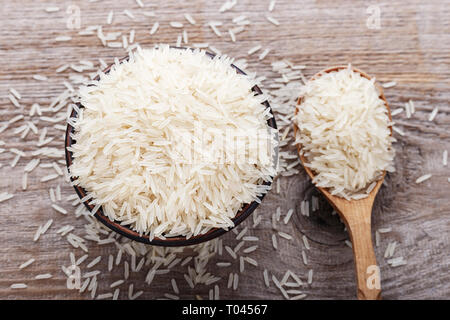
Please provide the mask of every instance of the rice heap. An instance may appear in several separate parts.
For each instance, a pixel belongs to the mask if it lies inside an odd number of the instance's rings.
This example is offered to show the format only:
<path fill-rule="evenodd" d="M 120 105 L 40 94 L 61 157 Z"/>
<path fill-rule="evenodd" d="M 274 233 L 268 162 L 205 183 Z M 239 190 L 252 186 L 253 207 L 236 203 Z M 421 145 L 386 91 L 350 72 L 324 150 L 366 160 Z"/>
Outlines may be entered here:
<path fill-rule="evenodd" d="M 139 50 L 130 54 L 130 59 L 121 63 L 117 61 L 108 74 L 100 74 L 100 80 L 80 88 L 78 100 L 85 108 L 77 109 L 79 116 L 68 121 L 75 128 L 74 143 L 69 149 L 73 154 L 73 163 L 69 169 L 75 184 L 87 190 L 94 213 L 101 206 L 105 215 L 130 227 L 141 234 L 149 234 L 150 238 L 180 235 L 189 237 L 206 232 L 214 227 L 227 228 L 234 226 L 232 219 L 244 204 L 256 200 L 270 188 L 262 182 L 270 181 L 276 172 L 273 154 L 276 131 L 267 125 L 267 120 L 272 114 L 261 103 L 266 99 L 264 95 L 256 95 L 250 90 L 256 83 L 247 76 L 238 74 L 230 65 L 232 61 L 226 57 L 209 58 L 203 51 L 182 50 L 161 46 L 155 49 Z"/>
<path fill-rule="evenodd" d="M 331 194 L 348 199 L 360 199 L 366 197 L 375 185 L 375 181 L 379 180 L 384 171 L 394 171 L 392 164 L 395 152 L 391 144 L 396 140 L 391 136 L 390 126 L 392 126 L 385 103 L 380 97 L 380 93 L 375 85 L 375 79 L 368 80 L 352 70 L 350 66 L 341 70 L 323 74 L 319 77 L 308 82 L 301 90 L 302 101 L 294 121 L 297 127 L 296 143 L 301 144 L 301 151 L 306 159 L 305 166 L 310 168 L 316 174 L 312 182 L 319 187 L 328 188 Z"/>

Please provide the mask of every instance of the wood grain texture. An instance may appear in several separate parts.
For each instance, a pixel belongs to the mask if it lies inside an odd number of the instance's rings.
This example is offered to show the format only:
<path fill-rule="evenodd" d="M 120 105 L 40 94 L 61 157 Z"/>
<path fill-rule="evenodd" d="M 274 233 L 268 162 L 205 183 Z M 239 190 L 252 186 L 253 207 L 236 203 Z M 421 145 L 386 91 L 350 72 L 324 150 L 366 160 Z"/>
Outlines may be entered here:
<path fill-rule="evenodd" d="M 373 30 L 366 27 L 368 1 L 302 1 L 278 0 L 274 11 L 269 14 L 281 22 L 277 28 L 265 19 L 269 1 L 240 1 L 231 11 L 220 14 L 219 9 L 224 1 L 154 1 L 145 11 L 155 11 L 158 17 L 145 17 L 134 1 L 70 1 L 81 9 L 81 29 L 100 23 L 106 32 L 136 30 L 136 40 L 143 46 L 162 42 L 175 43 L 180 30 L 169 27 L 170 20 L 184 22 L 189 35 L 189 43 L 207 42 L 234 58 L 246 57 L 247 50 L 258 44 L 272 49 L 270 54 L 260 62 L 255 54 L 250 58 L 247 70 L 269 77 L 266 84 L 276 76 L 271 70 L 270 63 L 285 58 L 296 64 L 306 64 L 305 76 L 309 77 L 328 66 L 351 63 L 374 76 L 381 82 L 396 81 L 398 85 L 384 91 L 392 109 L 400 107 L 411 98 L 416 104 L 416 113 L 408 120 L 403 112 L 393 119 L 407 135 L 397 136 L 396 173 L 388 175 L 374 203 L 372 222 L 373 229 L 392 227 L 392 232 L 381 235 L 381 245 L 375 248 L 377 261 L 381 267 L 383 299 L 450 299 L 449 252 L 450 202 L 448 178 L 450 174 L 449 167 L 442 166 L 442 151 L 450 149 L 450 92 L 450 26 L 448 22 L 450 8 L 439 1 L 402 1 L 381 4 L 381 29 Z M 281 177 L 281 194 L 269 193 L 258 210 L 264 218 L 259 226 L 252 228 L 251 218 L 243 224 L 250 228 L 248 234 L 259 237 L 259 249 L 250 255 L 259 261 L 258 268 L 247 264 L 236 291 L 226 288 L 228 272 L 239 272 L 239 264 L 224 255 L 213 261 L 233 261 L 232 266 L 222 269 L 211 266 L 222 279 L 219 283 L 221 299 L 281 299 L 282 295 L 274 285 L 266 289 L 263 280 L 263 269 L 268 269 L 280 279 L 288 268 L 305 280 L 309 269 L 314 269 L 314 282 L 302 288 L 310 299 L 354 299 L 356 289 L 352 252 L 343 242 L 349 238 L 338 218 L 331 215 L 332 208 L 311 184 L 303 170 L 298 176 Z M 0 192 L 8 191 L 15 194 L 14 198 L 0 204 L 0 299 L 84 299 L 90 296 L 66 289 L 66 278 L 59 266 L 69 264 L 69 253 L 73 248 L 56 231 L 61 225 L 70 224 L 81 230 L 84 223 L 81 218 L 60 215 L 49 207 L 48 189 L 56 183 L 40 183 L 40 177 L 52 173 L 52 169 L 38 168 L 29 175 L 29 188 L 25 191 L 20 190 L 22 172 L 36 146 L 37 137 L 31 133 L 24 139 L 13 133 L 14 128 L 24 124 L 22 119 L 0 134 L 0 140 L 7 142 L 4 149 L 17 148 L 28 153 L 13 169 L 8 165 L 15 155 L 7 151 L 0 153 Z M 34 102 L 45 106 L 65 89 L 63 83 L 71 72 L 55 73 L 57 67 L 84 59 L 94 61 L 102 57 L 107 63 L 126 54 L 123 49 L 104 48 L 95 36 L 81 36 L 66 27 L 68 3 L 57 3 L 61 10 L 55 13 L 45 13 L 48 2 L 23 0 L 19 2 L 3 2 L 0 20 L 0 127 L 15 115 L 24 114 L 29 121 L 28 110 Z M 163 292 L 171 292 L 170 279 L 175 278 L 181 291 L 180 298 L 192 298 L 197 294 L 207 299 L 209 288 L 203 285 L 190 290 L 183 277 L 186 268 L 177 267 L 168 275 L 157 276 L 150 287 L 142 283 L 147 272 L 131 273 L 129 281 L 135 284 L 135 291 L 144 290 L 143 299 L 160 298 Z M 88 262 L 99 255 L 103 256 L 98 268 L 105 271 L 100 277 L 99 293 L 108 292 L 109 284 L 123 277 L 123 266 L 107 273 L 107 255 L 117 253 L 113 245 L 98 246 L 90 244 Z M 279 250 L 275 251 L 271 244 L 272 229 L 270 217 L 279 205 L 283 213 L 294 207 L 295 213 L 288 224 L 279 223 L 280 230 L 293 235 L 293 240 L 278 239 Z M 253 23 L 237 36 L 238 42 L 232 43 L 226 31 L 232 24 L 231 19 L 244 13 Z M 383 256 L 389 241 L 398 241 L 395 256 L 403 256 L 409 263 L 395 269 L 389 266 Z M 300 215 L 300 202 L 313 195 L 319 197 L 319 209 L 307 217 Z M 54 218 L 54 225 L 37 243 L 32 241 L 36 228 L 50 218 Z M 11 86 L 22 94 L 21 108 L 15 108 L 8 99 L 8 91 Z M 56 138 L 48 146 L 63 148 L 62 130 L 50 129 L 48 135 Z M 204 24 L 212 20 L 222 21 L 223 36 L 219 38 Z M 63 200 L 75 191 L 61 180 L 63 202 L 66 209 L 71 207 Z M 232 247 L 237 243 L 232 232 L 223 236 L 224 243 Z M 17 267 L 31 257 L 37 258 L 35 263 L 19 272 Z M 10 290 L 9 285 L 20 282 L 28 283 L 27 290 Z M 54 275 L 51 280 L 34 280 L 35 275 L 48 272 Z M 434 177 L 416 186 L 415 180 L 427 172 Z M 433 107 L 439 107 L 439 113 L 433 122 L 426 121 Z M 196 25 L 188 25 L 183 16 L 188 11 L 197 21 Z M 157 33 L 150 37 L 149 30 L 156 20 L 161 26 Z M 115 12 L 113 25 L 105 25 L 109 9 Z M 72 36 L 69 42 L 55 42 L 55 36 Z M 305 250 L 302 241 L 303 234 L 308 238 L 312 250 Z M 49 81 L 35 81 L 32 74 L 46 75 Z M 122 11 L 127 8 L 136 15 L 133 22 Z M 302 263 L 301 250 L 307 251 L 308 265 Z M 127 287 L 123 286 L 120 298 L 126 298 Z M 43 128 L 47 123 L 39 121 L 36 126 Z M 78 259 L 84 252 L 73 250 Z"/>

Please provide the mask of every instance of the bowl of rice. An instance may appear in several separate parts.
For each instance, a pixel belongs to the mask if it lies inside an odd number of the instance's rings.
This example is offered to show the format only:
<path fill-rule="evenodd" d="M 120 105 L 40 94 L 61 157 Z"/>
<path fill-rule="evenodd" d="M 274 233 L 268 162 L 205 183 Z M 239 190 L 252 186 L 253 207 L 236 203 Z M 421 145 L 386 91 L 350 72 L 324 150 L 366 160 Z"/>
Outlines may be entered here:
<path fill-rule="evenodd" d="M 118 60 L 78 90 L 67 125 L 65 144 L 67 166 L 72 185 L 90 213 L 106 226 L 124 236 L 140 242 L 154 245 L 175 246 L 191 245 L 210 240 L 225 233 L 239 224 L 253 212 L 270 189 L 278 159 L 278 136 L 276 124 L 268 101 L 254 80 L 233 64 L 233 60 L 225 56 L 219 57 L 204 51 L 161 45 L 151 49 L 138 49 L 125 58 Z"/>

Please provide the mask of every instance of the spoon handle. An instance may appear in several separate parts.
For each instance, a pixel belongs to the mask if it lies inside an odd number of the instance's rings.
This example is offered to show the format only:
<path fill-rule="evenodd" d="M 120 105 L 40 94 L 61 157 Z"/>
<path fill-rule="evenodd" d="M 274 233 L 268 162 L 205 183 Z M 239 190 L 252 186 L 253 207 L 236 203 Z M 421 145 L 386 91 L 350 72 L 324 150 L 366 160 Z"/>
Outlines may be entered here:
<path fill-rule="evenodd" d="M 348 207 L 345 213 L 347 228 L 351 239 L 354 257 L 357 282 L 357 297 L 361 300 L 377 300 L 381 299 L 380 272 L 376 259 L 372 242 L 371 231 L 371 206 L 357 205 L 355 202 L 355 205 Z"/>

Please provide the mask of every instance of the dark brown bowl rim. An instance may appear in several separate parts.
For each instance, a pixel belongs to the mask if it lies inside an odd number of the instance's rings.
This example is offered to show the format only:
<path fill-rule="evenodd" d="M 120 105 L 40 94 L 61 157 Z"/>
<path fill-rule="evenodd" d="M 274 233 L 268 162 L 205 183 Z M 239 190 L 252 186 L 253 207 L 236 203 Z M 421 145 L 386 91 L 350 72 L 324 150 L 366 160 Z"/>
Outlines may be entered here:
<path fill-rule="evenodd" d="M 154 245 L 170 247 L 181 246 L 188 246 L 197 244 L 211 240 L 229 231 L 237 226 L 249 216 L 259 205 L 258 201 L 254 201 L 244 205 L 242 209 L 231 219 L 234 223 L 234 227 L 230 228 L 226 230 L 222 228 L 214 228 L 205 233 L 188 238 L 179 236 L 175 237 L 168 237 L 164 239 L 154 237 L 151 241 L 148 235 L 141 235 L 127 226 L 120 225 L 120 222 L 112 221 L 106 216 L 105 216 L 101 207 L 94 215 L 100 222 L 110 229 L 132 240 L 142 243 Z M 68 122 L 65 135 L 65 155 L 68 172 L 73 160 L 73 154 L 66 148 L 72 145 L 73 141 L 70 135 L 75 130 Z M 271 118 L 267 120 L 268 126 L 277 130 L 276 122 L 270 105 L 267 100 L 262 103 L 265 107 L 270 109 Z M 87 193 L 83 188 L 73 185 L 74 188 L 81 200 Z M 247 74 L 232 63 L 231 65 L 237 73 L 245 75 Z M 261 90 L 256 84 L 252 89 L 257 95 L 263 94 Z M 90 212 L 94 206 L 89 204 L 88 200 L 83 203 Z M 104 73 L 109 73 L 113 63 L 103 70 Z M 77 116 L 77 111 L 73 109 L 70 116 L 72 118 Z M 205 51 L 209 57 L 214 58 L 215 54 Z M 170 47 L 173 48 L 186 50 L 191 48 L 179 47 Z M 119 62 L 129 59 L 129 55 L 119 60 Z M 267 181 L 261 185 L 271 185 L 272 181 Z M 258 197 L 261 202 L 266 193 Z M 77 103 L 78 108 L 84 108 L 81 104 Z M 93 80 L 100 80 L 98 74 Z M 73 183 L 74 180 L 71 176 L 70 179 Z M 275 148 L 277 153 L 278 147 Z"/>

